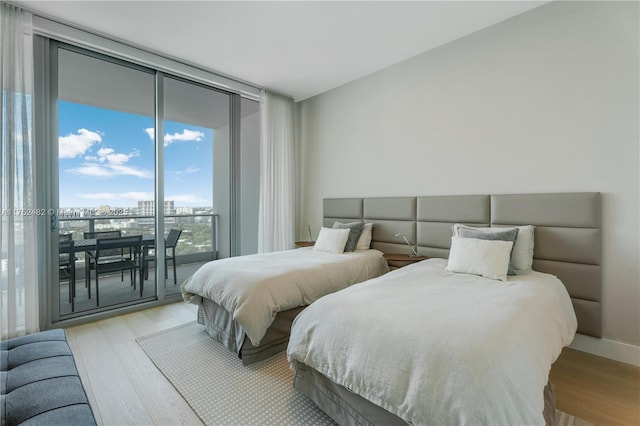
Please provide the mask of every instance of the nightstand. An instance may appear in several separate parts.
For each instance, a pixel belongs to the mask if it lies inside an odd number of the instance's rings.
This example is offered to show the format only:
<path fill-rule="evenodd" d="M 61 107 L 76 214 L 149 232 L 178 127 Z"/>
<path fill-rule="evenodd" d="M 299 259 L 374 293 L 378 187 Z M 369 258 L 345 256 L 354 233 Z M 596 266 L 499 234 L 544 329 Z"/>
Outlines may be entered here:
<path fill-rule="evenodd" d="M 392 270 L 397 269 L 404 266 L 417 262 L 428 259 L 428 257 L 424 256 L 411 256 L 407 254 L 397 253 L 385 253 L 384 257 L 388 264 L 391 271 Z"/>
<path fill-rule="evenodd" d="M 309 247 L 314 245 L 316 243 L 313 241 L 297 241 L 294 243 L 298 248 L 305 247 Z"/>

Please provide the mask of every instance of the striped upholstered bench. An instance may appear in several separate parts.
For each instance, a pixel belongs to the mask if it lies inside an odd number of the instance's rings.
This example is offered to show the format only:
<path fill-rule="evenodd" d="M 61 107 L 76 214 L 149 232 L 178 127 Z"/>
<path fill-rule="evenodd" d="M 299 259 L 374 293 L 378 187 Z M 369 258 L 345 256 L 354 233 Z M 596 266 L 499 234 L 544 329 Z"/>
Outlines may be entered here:
<path fill-rule="evenodd" d="M 79 376 L 72 353 L 66 339 L 65 330 L 55 329 L 0 342 L 1 348 L 0 408 L 2 418 L 0 424 L 5 425 L 96 425 L 95 419 Z"/>

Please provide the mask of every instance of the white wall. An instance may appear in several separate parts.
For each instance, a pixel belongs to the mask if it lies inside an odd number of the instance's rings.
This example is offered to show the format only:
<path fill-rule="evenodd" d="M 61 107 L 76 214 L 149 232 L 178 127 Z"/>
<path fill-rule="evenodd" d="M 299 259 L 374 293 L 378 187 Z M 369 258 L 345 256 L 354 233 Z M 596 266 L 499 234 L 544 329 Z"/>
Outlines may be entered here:
<path fill-rule="evenodd" d="M 302 188 L 298 237 L 304 237 L 306 224 L 312 224 L 315 233 L 321 225 L 322 199 L 326 197 L 597 191 L 603 192 L 603 327 L 605 339 L 588 341 L 589 351 L 616 358 L 612 351 L 631 349 L 628 362 L 640 363 L 640 346 L 639 153 L 639 11 L 637 2 L 554 2 L 308 100 L 299 104 Z"/>

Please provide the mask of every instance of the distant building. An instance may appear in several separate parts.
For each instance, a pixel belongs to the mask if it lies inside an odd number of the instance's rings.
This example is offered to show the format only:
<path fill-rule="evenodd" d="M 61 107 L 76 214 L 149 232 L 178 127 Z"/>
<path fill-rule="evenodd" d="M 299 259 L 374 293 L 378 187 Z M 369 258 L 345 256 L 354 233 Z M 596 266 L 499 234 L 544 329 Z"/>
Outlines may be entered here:
<path fill-rule="evenodd" d="M 183 215 L 192 215 L 194 212 L 194 208 L 192 207 L 178 207 L 180 208 L 176 208 L 176 214 Z"/>
<path fill-rule="evenodd" d="M 95 214 L 98 215 L 107 216 L 110 214 L 111 208 L 109 205 L 101 205 L 97 207 Z"/>
<path fill-rule="evenodd" d="M 136 229 L 140 227 L 140 225 L 139 221 L 135 220 L 127 220 L 129 221 L 125 221 L 121 222 L 121 226 L 120 227 L 124 229 Z"/>
<path fill-rule="evenodd" d="M 138 205 L 137 212 L 138 215 L 149 216 L 155 216 L 155 201 L 138 201 Z M 174 201 L 164 201 L 164 215 L 171 215 L 175 214 L 175 210 Z"/>

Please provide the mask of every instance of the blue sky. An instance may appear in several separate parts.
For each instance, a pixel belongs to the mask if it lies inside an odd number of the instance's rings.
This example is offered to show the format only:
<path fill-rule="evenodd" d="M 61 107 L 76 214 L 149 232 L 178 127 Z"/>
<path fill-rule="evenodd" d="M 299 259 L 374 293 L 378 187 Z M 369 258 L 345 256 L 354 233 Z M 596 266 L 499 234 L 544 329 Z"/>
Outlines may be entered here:
<path fill-rule="evenodd" d="M 154 168 L 153 117 L 144 116 L 67 102 L 61 100 L 58 104 L 59 114 L 59 207 L 93 207 L 105 204 L 114 207 L 135 207 L 138 200 L 153 200 L 154 184 Z M 164 121 L 165 167 L 165 200 L 175 200 L 175 206 L 212 206 L 212 171 L 213 130 L 176 122 Z"/>

